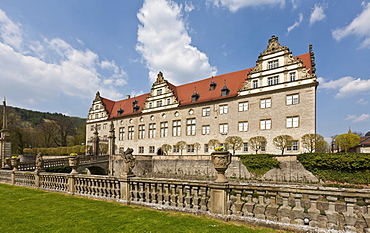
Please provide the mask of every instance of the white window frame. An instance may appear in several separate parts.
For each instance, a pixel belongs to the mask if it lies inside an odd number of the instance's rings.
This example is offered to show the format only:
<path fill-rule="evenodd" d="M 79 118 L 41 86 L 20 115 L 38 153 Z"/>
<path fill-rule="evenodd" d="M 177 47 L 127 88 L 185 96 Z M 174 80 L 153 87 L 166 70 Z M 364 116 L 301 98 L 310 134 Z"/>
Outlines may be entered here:
<path fill-rule="evenodd" d="M 240 132 L 244 132 L 248 131 L 248 126 L 249 128 L 248 121 L 241 121 L 243 122 L 238 122 L 238 131 Z"/>
<path fill-rule="evenodd" d="M 243 152 L 248 152 L 248 144 L 249 143 L 245 142 L 243 144 Z"/>
<path fill-rule="evenodd" d="M 252 83 L 253 90 L 254 89 L 258 88 L 258 80 L 253 80 Z"/>
<path fill-rule="evenodd" d="M 292 95 L 287 95 L 286 98 L 286 104 L 289 105 L 294 105 L 299 104 L 299 94 L 290 94 Z"/>
<path fill-rule="evenodd" d="M 246 111 L 249 109 L 249 102 L 247 101 L 243 101 L 245 102 L 239 102 L 238 108 L 239 112 Z"/>
<path fill-rule="evenodd" d="M 271 98 L 264 98 L 266 99 L 261 99 L 260 102 L 260 108 L 262 109 L 267 108 L 271 108 Z"/>
<path fill-rule="evenodd" d="M 149 126 L 149 135 L 148 133 L 149 138 L 155 138 L 156 136 L 156 123 L 150 123 Z"/>
<path fill-rule="evenodd" d="M 187 152 L 190 153 L 194 153 L 195 152 L 195 148 L 193 144 L 188 144 L 187 147 Z"/>
<path fill-rule="evenodd" d="M 194 136 L 196 133 L 196 118 L 188 118 L 187 121 L 187 136 Z"/>
<path fill-rule="evenodd" d="M 203 125 L 202 128 L 202 135 L 209 135 L 210 133 L 210 125 Z"/>
<path fill-rule="evenodd" d="M 209 107 L 205 107 L 207 108 L 203 108 L 202 111 L 202 116 L 210 116 L 210 114 L 211 108 Z"/>
<path fill-rule="evenodd" d="M 134 133 L 135 127 L 133 126 L 128 126 L 128 140 L 133 140 L 134 138 Z"/>
<path fill-rule="evenodd" d="M 219 105 L 219 110 L 220 114 L 227 114 L 228 112 L 228 104 L 223 104 L 225 105 Z"/>
<path fill-rule="evenodd" d="M 143 124 L 141 125 L 139 125 L 139 137 L 138 135 L 139 139 L 144 139 L 145 135 L 145 125 Z"/>
<path fill-rule="evenodd" d="M 291 117 L 286 117 L 286 127 L 289 128 L 298 128 L 299 126 L 299 116 L 289 116 Z"/>
<path fill-rule="evenodd" d="M 293 72 L 289 73 L 290 82 L 291 81 L 295 81 L 296 79 L 296 72 Z"/>
<path fill-rule="evenodd" d="M 287 149 L 285 150 L 290 151 L 298 151 L 299 149 L 299 141 L 298 140 L 294 140 L 292 146 L 291 147 L 287 147 Z"/>
<path fill-rule="evenodd" d="M 168 121 L 164 122 L 161 122 L 160 125 L 160 137 L 167 137 L 168 135 Z"/>
<path fill-rule="evenodd" d="M 271 119 L 261 119 L 260 122 L 260 130 L 270 130 L 271 128 Z"/>
<path fill-rule="evenodd" d="M 173 135 L 174 137 L 181 136 L 181 120 L 174 120 L 173 123 Z"/>
<path fill-rule="evenodd" d="M 149 146 L 149 153 L 155 153 L 155 146 Z"/>
<path fill-rule="evenodd" d="M 222 134 L 227 134 L 228 132 L 228 123 L 222 123 L 220 124 L 219 125 L 219 132 Z"/>

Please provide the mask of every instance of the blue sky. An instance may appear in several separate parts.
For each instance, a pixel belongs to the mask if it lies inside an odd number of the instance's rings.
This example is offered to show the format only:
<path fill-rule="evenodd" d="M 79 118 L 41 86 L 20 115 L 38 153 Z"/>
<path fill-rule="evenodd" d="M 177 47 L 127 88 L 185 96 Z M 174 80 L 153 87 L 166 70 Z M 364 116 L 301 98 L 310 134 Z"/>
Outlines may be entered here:
<path fill-rule="evenodd" d="M 353 131 L 370 132 L 370 1 L 252 0 L 137 0 L 133 1 L 47 0 L 0 0 L 0 96 L 6 96 L 9 105 L 39 111 L 58 112 L 73 116 L 86 117 L 97 90 L 102 96 L 115 100 L 123 99 L 128 93 L 133 96 L 149 92 L 153 81 L 158 71 L 162 71 L 166 79 L 177 85 L 186 83 L 217 75 L 253 67 L 260 53 L 266 48 L 268 40 L 273 35 L 278 36 L 281 44 L 289 46 L 294 55 L 308 53 L 309 44 L 313 44 L 316 60 L 319 85 L 317 95 L 317 132 L 327 137 L 347 132 L 349 126 Z"/>

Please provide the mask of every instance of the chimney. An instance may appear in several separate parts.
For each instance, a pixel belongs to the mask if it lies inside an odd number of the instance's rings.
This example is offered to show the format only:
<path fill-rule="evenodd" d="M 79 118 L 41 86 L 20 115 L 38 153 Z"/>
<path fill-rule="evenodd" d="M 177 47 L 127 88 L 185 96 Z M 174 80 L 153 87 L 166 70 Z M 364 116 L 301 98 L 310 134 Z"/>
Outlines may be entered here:
<path fill-rule="evenodd" d="M 126 95 L 126 100 L 130 99 L 130 95 Z"/>

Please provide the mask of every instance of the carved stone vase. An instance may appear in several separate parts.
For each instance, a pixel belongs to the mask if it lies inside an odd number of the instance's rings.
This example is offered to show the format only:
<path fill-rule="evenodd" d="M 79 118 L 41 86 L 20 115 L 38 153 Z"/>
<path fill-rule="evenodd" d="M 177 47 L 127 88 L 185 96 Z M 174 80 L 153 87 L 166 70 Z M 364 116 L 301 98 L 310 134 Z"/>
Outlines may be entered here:
<path fill-rule="evenodd" d="M 79 162 L 79 157 L 77 156 L 72 156 L 68 158 L 69 160 L 69 165 L 72 169 L 72 170 L 70 174 L 78 174 L 77 167 L 78 169 L 79 164 L 80 160 Z"/>
<path fill-rule="evenodd" d="M 11 165 L 13 169 L 13 171 L 18 171 L 18 167 L 20 163 L 20 159 L 18 158 L 11 158 L 10 163 L 11 161 Z"/>
<path fill-rule="evenodd" d="M 227 183 L 228 181 L 225 176 L 225 172 L 231 162 L 231 153 L 227 151 L 215 151 L 211 153 L 212 162 L 214 166 L 214 167 L 218 173 L 217 178 L 215 182 L 220 183 Z"/>

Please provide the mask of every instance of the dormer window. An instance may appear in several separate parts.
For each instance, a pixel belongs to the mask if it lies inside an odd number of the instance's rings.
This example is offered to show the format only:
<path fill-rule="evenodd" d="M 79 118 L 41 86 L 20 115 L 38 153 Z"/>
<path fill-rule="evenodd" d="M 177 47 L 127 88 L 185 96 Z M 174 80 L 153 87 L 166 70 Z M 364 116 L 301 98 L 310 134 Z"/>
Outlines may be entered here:
<path fill-rule="evenodd" d="M 230 91 L 227 87 L 226 84 L 225 84 L 223 88 L 221 90 L 221 96 L 227 96 L 228 95 Z"/>
<path fill-rule="evenodd" d="M 162 105 L 162 100 L 158 100 L 160 101 L 157 101 L 157 107 L 161 107 Z"/>
<path fill-rule="evenodd" d="M 209 90 L 211 91 L 216 89 L 217 84 L 213 81 L 213 78 L 212 81 L 211 81 Z"/>
<path fill-rule="evenodd" d="M 194 92 L 192 96 L 191 95 L 192 99 L 191 102 L 196 102 L 199 98 L 200 96 L 196 91 L 195 89 Z"/>
<path fill-rule="evenodd" d="M 152 108 L 152 103 L 150 101 L 149 106 L 149 108 Z"/>
<path fill-rule="evenodd" d="M 140 106 L 136 105 L 134 106 L 133 107 L 133 111 L 134 113 L 138 111 L 140 108 Z"/>
<path fill-rule="evenodd" d="M 133 106 L 136 106 L 138 103 L 137 99 L 136 101 L 135 99 L 132 103 Z"/>
<path fill-rule="evenodd" d="M 158 89 L 157 91 L 157 95 L 161 95 L 162 93 L 162 89 Z"/>
<path fill-rule="evenodd" d="M 120 108 L 117 112 L 118 117 L 119 116 L 123 114 L 124 110 Z"/>

